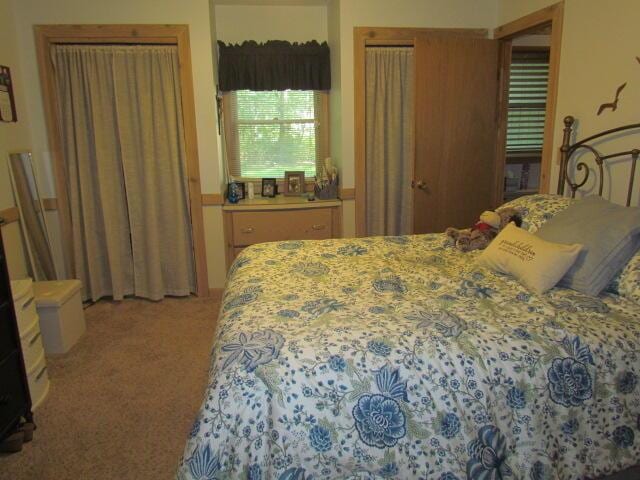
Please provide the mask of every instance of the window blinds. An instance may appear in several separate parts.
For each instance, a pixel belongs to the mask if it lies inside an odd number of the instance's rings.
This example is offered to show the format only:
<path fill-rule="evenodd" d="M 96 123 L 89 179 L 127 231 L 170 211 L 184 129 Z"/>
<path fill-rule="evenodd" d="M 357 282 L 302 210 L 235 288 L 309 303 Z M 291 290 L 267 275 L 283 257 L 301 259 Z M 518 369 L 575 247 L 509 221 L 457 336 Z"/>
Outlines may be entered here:
<path fill-rule="evenodd" d="M 328 129 L 327 94 L 315 91 L 257 91 L 241 90 L 224 94 L 224 115 L 227 165 L 231 176 L 241 178 L 283 177 L 286 170 L 304 171 L 307 179 L 316 175 L 316 165 L 320 164 L 328 154 Z"/>
<path fill-rule="evenodd" d="M 513 49 L 509 85 L 508 121 L 507 130 L 507 152 L 513 152 L 540 151 L 542 148 L 549 73 L 549 49 L 533 50 L 521 50 Z"/>

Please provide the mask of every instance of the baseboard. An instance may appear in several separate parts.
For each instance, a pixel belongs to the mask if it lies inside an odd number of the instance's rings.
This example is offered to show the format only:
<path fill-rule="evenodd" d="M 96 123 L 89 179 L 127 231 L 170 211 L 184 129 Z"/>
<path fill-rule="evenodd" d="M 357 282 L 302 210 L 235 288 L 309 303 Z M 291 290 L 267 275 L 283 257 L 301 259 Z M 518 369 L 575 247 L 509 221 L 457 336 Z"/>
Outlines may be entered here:
<path fill-rule="evenodd" d="M 223 288 L 210 288 L 209 291 L 209 295 L 212 299 L 216 301 L 221 301 L 224 290 Z"/>

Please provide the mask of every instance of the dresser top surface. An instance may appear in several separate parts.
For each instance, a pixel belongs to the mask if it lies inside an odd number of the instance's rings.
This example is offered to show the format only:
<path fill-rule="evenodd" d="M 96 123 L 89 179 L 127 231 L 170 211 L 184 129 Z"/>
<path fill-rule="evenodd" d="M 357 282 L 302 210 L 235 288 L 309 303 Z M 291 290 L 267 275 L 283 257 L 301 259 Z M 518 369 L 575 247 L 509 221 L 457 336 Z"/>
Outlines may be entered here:
<path fill-rule="evenodd" d="M 245 199 L 241 200 L 237 203 L 233 204 L 226 202 L 223 206 L 223 210 L 228 211 L 248 211 L 271 210 L 301 209 L 312 208 L 318 208 L 339 207 L 341 203 L 340 199 L 322 200 L 318 199 L 309 201 L 306 196 L 292 196 L 278 195 L 274 198 L 257 196 L 253 199 Z"/>

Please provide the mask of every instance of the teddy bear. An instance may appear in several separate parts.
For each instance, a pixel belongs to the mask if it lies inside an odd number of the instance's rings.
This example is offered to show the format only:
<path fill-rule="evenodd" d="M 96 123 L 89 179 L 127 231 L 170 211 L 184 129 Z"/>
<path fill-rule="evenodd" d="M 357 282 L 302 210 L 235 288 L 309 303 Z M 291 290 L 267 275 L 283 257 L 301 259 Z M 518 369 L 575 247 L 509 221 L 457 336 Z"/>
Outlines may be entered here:
<path fill-rule="evenodd" d="M 511 207 L 505 207 L 492 211 L 485 211 L 480 215 L 479 220 L 473 227 L 465 229 L 458 229 L 451 227 L 447 228 L 445 232 L 447 239 L 447 244 L 455 247 L 464 252 L 479 249 L 484 249 L 509 222 L 514 222 L 519 228 L 522 223 L 522 218 L 519 210 Z"/>

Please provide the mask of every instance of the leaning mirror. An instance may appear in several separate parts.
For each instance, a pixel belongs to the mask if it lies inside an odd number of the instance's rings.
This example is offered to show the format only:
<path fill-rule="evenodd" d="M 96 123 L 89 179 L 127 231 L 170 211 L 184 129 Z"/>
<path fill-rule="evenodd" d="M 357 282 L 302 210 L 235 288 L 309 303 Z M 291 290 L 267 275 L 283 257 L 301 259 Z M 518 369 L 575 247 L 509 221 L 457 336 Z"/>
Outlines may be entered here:
<path fill-rule="evenodd" d="M 40 195 L 30 152 L 21 152 L 9 154 L 9 168 L 15 201 L 19 211 L 20 223 L 32 275 L 35 281 L 52 280 L 57 279 L 50 243 L 42 199 Z"/>

